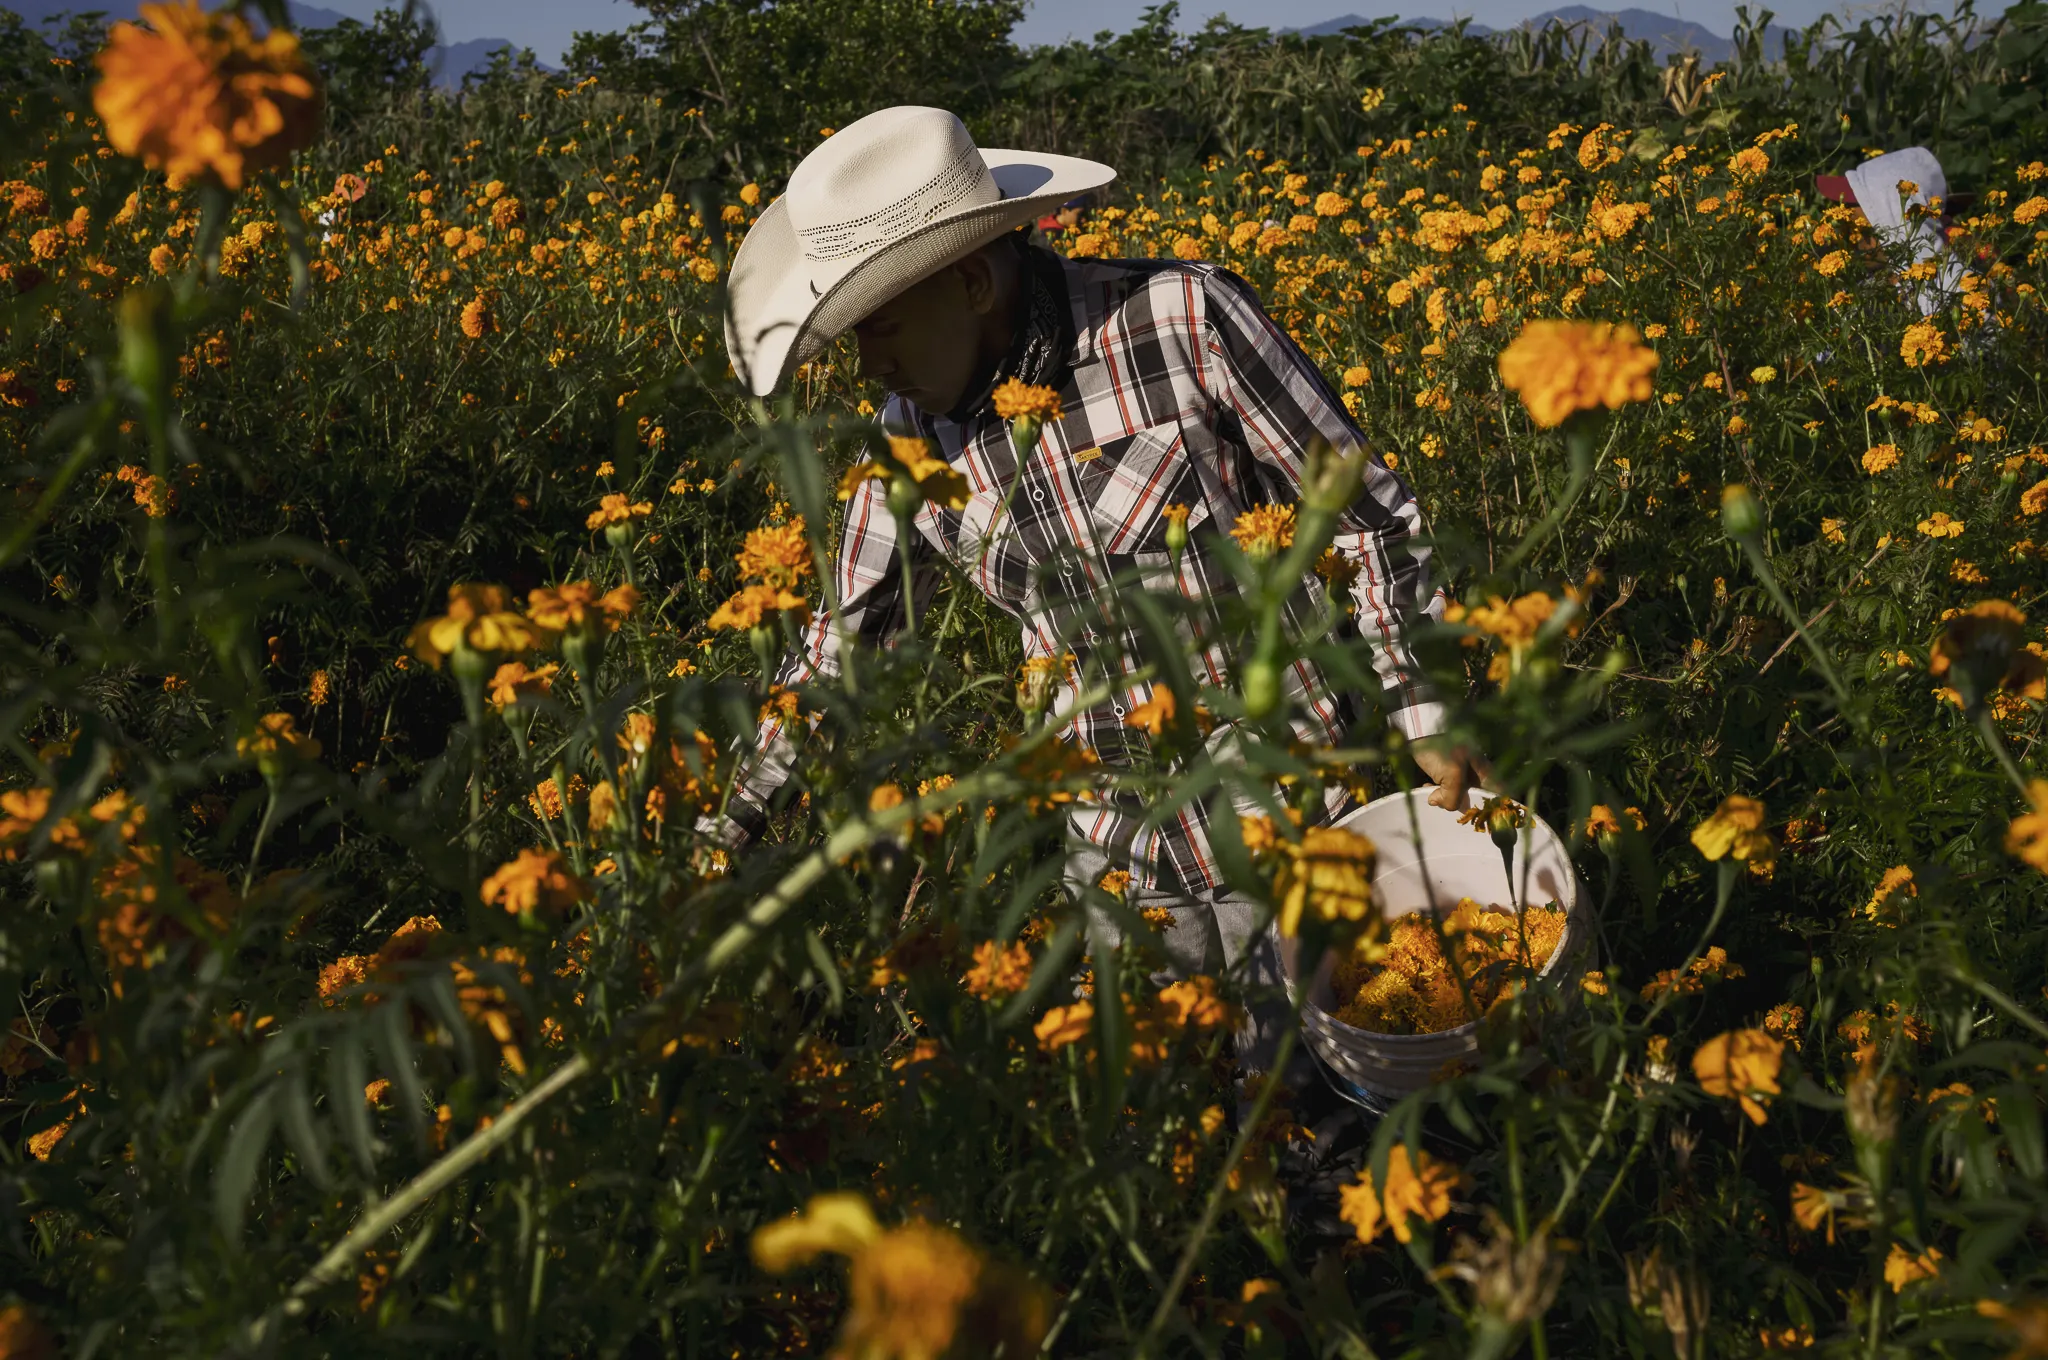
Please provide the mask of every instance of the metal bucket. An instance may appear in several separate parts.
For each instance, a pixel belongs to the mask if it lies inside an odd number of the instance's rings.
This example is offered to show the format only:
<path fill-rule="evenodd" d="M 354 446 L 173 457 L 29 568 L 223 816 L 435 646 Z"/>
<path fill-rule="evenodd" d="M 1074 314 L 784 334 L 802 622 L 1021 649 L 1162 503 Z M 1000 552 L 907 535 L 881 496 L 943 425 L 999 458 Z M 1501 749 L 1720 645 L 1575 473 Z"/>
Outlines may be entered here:
<path fill-rule="evenodd" d="M 1379 854 L 1374 887 L 1383 913 L 1390 920 L 1422 910 L 1449 911 L 1465 896 L 1482 903 L 1542 907 L 1554 902 L 1567 911 L 1566 925 L 1555 952 L 1538 976 L 1566 981 L 1576 969 L 1589 931 L 1580 904 L 1579 884 L 1562 836 L 1539 818 L 1519 833 L 1510 879 L 1505 878 L 1501 854 L 1488 835 L 1458 821 L 1458 813 L 1428 805 L 1426 789 L 1379 799 L 1353 811 L 1338 824 L 1371 838 Z M 1475 1057 L 1480 1047 L 1477 1022 L 1425 1035 L 1387 1035 L 1357 1028 L 1337 1020 L 1330 978 L 1334 960 L 1326 955 L 1309 986 L 1300 1015 L 1308 1045 L 1340 1093 L 1372 1112 L 1382 1113 L 1403 1097 L 1431 1085 L 1448 1066 Z M 1291 998 L 1299 985 L 1296 941 L 1282 939 L 1279 952 Z M 1474 793 L 1475 807 L 1485 797 Z"/>

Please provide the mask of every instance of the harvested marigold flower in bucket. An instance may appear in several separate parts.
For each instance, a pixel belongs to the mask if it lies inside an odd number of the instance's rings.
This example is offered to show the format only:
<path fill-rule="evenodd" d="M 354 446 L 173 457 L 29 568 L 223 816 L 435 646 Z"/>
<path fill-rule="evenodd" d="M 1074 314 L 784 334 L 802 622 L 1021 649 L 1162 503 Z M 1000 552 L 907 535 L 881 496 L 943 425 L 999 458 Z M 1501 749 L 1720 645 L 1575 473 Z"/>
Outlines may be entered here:
<path fill-rule="evenodd" d="M 1465 898 L 1443 919 L 1441 934 L 1425 913 L 1414 913 L 1395 921 L 1384 944 L 1350 951 L 1335 962 L 1331 983 L 1339 1004 L 1335 1017 L 1347 1025 L 1382 1034 L 1405 1035 L 1440 1033 L 1466 1024 L 1506 998 L 1517 984 L 1537 974 L 1554 957 L 1566 930 L 1567 912 L 1554 904 L 1515 912 Z"/>

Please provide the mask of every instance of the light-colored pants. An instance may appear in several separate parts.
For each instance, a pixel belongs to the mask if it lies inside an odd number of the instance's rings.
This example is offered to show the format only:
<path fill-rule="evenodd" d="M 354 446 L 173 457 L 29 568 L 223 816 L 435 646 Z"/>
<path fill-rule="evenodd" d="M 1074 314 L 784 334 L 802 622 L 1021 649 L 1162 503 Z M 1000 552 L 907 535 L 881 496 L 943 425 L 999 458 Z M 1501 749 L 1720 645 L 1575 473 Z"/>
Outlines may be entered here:
<path fill-rule="evenodd" d="M 1269 1071 L 1280 1038 L 1293 1021 L 1284 999 L 1283 978 L 1274 930 L 1262 921 L 1269 914 L 1253 900 L 1227 890 L 1184 892 L 1131 886 L 1124 900 L 1133 911 L 1163 907 L 1173 916 L 1163 935 L 1172 978 L 1231 973 L 1254 994 L 1235 1039 L 1240 1066 L 1246 1073 Z M 1076 900 L 1086 900 L 1085 889 L 1098 883 L 1111 865 L 1105 853 L 1091 842 L 1069 838 L 1064 882 Z M 1098 905 L 1088 907 L 1090 951 L 1113 948 L 1121 942 L 1123 933 L 1117 921 Z"/>

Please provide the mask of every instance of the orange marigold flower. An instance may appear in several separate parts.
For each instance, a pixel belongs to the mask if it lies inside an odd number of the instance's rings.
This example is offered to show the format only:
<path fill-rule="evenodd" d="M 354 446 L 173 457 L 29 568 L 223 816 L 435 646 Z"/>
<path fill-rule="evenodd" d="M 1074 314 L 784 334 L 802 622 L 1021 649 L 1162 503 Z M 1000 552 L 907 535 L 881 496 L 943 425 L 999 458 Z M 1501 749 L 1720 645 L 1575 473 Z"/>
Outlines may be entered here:
<path fill-rule="evenodd" d="M 762 624 L 770 614 L 787 613 L 800 623 L 809 619 L 809 606 L 805 599 L 786 590 L 763 584 L 746 586 L 720 605 L 707 620 L 707 626 L 713 629 L 749 630 Z"/>
<path fill-rule="evenodd" d="M 624 493 L 611 493 L 603 497 L 598 508 L 586 517 L 586 529 L 595 530 L 617 524 L 627 524 L 652 514 L 653 508 L 651 502 L 631 502 Z"/>
<path fill-rule="evenodd" d="M 1901 1292 L 1909 1285 L 1922 1280 L 1933 1279 L 1940 1273 L 1939 1262 L 1945 1258 L 1938 1249 L 1930 1247 L 1916 1255 L 1899 1242 L 1894 1241 L 1884 1265 L 1884 1278 L 1896 1294 Z"/>
<path fill-rule="evenodd" d="M 1005 421 L 1026 417 L 1041 421 L 1059 420 L 1064 418 L 1059 393 L 1052 387 L 1028 385 L 1013 377 L 997 386 L 991 396 L 997 416 Z"/>
<path fill-rule="evenodd" d="M 194 0 L 140 6 L 147 28 L 125 22 L 115 24 L 95 60 L 101 74 L 92 99 L 111 146 L 173 176 L 211 175 L 230 190 L 240 191 L 247 173 L 285 167 L 292 152 L 310 142 L 319 125 L 320 93 L 294 33 L 280 27 L 259 38 L 237 9 L 206 10 Z"/>
<path fill-rule="evenodd" d="M 1412 1240 L 1414 1229 L 1411 1220 L 1438 1221 L 1450 1213 L 1452 1192 L 1464 1179 L 1459 1169 L 1419 1149 L 1411 1152 L 1405 1144 L 1396 1144 L 1389 1150 L 1385 1191 L 1379 1188 L 1369 1165 L 1361 1171 L 1356 1182 L 1340 1189 L 1341 1218 L 1354 1226 L 1360 1242 L 1370 1242 L 1388 1227 L 1403 1244 Z"/>
<path fill-rule="evenodd" d="M 1767 1122 L 1768 1116 L 1760 1097 L 1780 1093 L 1777 1079 L 1782 1065 L 1784 1044 L 1761 1029 L 1739 1029 L 1714 1037 L 1695 1052 L 1691 1064 L 1702 1089 L 1711 1095 L 1737 1098 L 1743 1112 L 1758 1126 Z"/>
<path fill-rule="evenodd" d="M 743 578 L 760 580 L 769 586 L 788 589 L 813 571 L 813 562 L 803 517 L 797 515 L 785 524 L 758 527 L 749 531 L 736 558 Z"/>
<path fill-rule="evenodd" d="M 464 336 L 471 339 L 480 339 L 498 330 L 497 318 L 490 302 L 484 295 L 478 294 L 467 302 L 461 310 L 459 324 Z"/>
<path fill-rule="evenodd" d="M 995 941 L 984 941 L 976 947 L 973 956 L 973 966 L 962 979 L 963 985 L 970 994 L 986 1002 L 998 1002 L 1023 991 L 1031 979 L 1032 957 L 1029 948 L 1021 942 L 1002 944 Z"/>
<path fill-rule="evenodd" d="M 1166 727 L 1173 723 L 1176 713 L 1176 702 L 1172 691 L 1162 685 L 1154 688 L 1147 700 L 1131 709 L 1123 720 L 1125 726 L 1144 731 L 1155 737 L 1162 735 Z"/>
<path fill-rule="evenodd" d="M 552 663 L 531 670 L 521 661 L 512 661 L 501 664 L 490 681 L 489 700 L 494 709 L 501 710 L 516 703 L 522 698 L 542 696 L 550 692 L 553 678 L 559 672 L 559 665 Z"/>
<path fill-rule="evenodd" d="M 587 886 L 571 872 L 563 856 L 554 850 L 525 849 L 485 879 L 480 889 L 480 898 L 485 904 L 501 904 L 507 912 L 518 915 L 536 912 L 551 915 L 564 914 L 588 895 Z"/>
<path fill-rule="evenodd" d="M 1916 323 L 1908 327 L 1902 336 L 1899 353 L 1908 367 L 1918 367 L 1943 361 L 1947 356 L 1947 339 L 1936 324 L 1930 320 Z"/>
<path fill-rule="evenodd" d="M 1071 1005 L 1051 1008 L 1034 1026 L 1034 1034 L 1043 1050 L 1049 1053 L 1087 1038 L 1092 1028 L 1093 1006 L 1089 1001 L 1080 1001 Z"/>
<path fill-rule="evenodd" d="M 1264 504 L 1253 507 L 1237 517 L 1229 532 L 1245 553 L 1255 561 L 1265 561 L 1293 543 L 1296 526 L 1296 510 L 1294 506 Z"/>
<path fill-rule="evenodd" d="M 1640 343 L 1638 331 L 1626 324 L 1550 320 L 1530 322 L 1499 357 L 1498 367 L 1503 384 L 1517 393 L 1538 427 L 1554 428 L 1575 412 L 1648 400 L 1652 392 L 1652 377 L 1659 363 L 1656 353 Z"/>
<path fill-rule="evenodd" d="M 254 733 L 237 739 L 236 748 L 238 756 L 255 759 L 267 772 L 287 755 L 316 760 L 323 749 L 318 741 L 297 732 L 293 715 L 275 711 L 259 718 Z"/>
<path fill-rule="evenodd" d="M 640 602 L 640 592 L 628 583 L 602 593 L 591 581 L 577 581 L 554 587 L 537 588 L 529 591 L 527 617 L 539 627 L 554 632 L 572 633 L 595 629 L 613 633 L 634 611 Z"/>

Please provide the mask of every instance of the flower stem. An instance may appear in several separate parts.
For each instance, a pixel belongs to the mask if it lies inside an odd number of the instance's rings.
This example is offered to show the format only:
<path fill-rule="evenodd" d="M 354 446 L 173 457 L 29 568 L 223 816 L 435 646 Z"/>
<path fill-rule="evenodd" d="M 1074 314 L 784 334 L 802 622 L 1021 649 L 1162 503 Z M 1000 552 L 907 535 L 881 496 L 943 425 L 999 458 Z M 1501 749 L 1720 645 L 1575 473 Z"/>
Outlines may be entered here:
<path fill-rule="evenodd" d="M 1847 689 L 1836 673 L 1829 655 L 1807 628 L 1799 613 L 1778 581 L 1762 551 L 1756 535 L 1745 534 L 1737 538 L 1753 570 L 1811 655 L 1836 698 L 1838 708 L 1846 714 L 1851 703 Z"/>
<path fill-rule="evenodd" d="M 2028 782 L 2024 773 L 2012 756 L 2002 736 L 1997 730 L 1988 707 L 1980 704 L 1975 717 L 1975 726 L 1979 737 L 2017 790 L 2024 796 L 2027 792 Z"/>
<path fill-rule="evenodd" d="M 1590 479 L 1593 463 L 1592 432 L 1582 420 L 1569 425 L 1565 434 L 1570 469 L 1567 484 L 1556 503 L 1523 538 L 1500 564 L 1498 571 L 1504 573 L 1515 569 L 1561 523 L 1583 493 Z"/>

